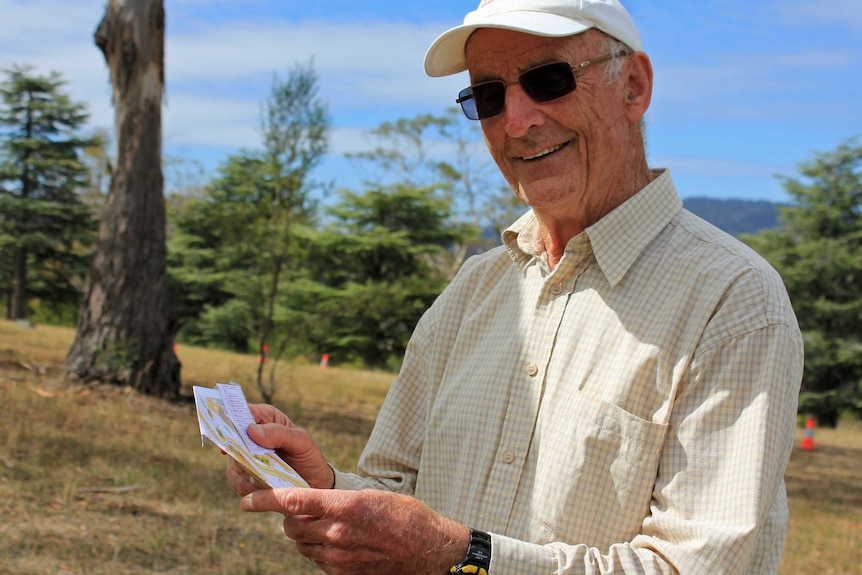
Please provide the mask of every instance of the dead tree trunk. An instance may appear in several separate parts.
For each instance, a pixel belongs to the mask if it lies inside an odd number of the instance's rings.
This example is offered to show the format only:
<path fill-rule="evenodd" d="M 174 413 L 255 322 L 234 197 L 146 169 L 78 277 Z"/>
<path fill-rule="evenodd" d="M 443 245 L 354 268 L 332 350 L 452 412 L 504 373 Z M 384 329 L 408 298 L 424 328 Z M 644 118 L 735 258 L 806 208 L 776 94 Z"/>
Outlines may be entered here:
<path fill-rule="evenodd" d="M 117 163 L 112 176 L 109 195 L 101 220 L 99 239 L 91 266 L 75 340 L 67 358 L 67 374 L 71 379 L 129 385 L 146 394 L 160 396 L 177 396 L 180 384 L 180 364 L 173 350 L 175 326 L 170 318 L 166 264 L 166 220 L 161 163 L 161 102 L 164 85 L 164 46 L 165 16 L 163 0 L 109 0 L 105 15 L 95 34 L 95 42 L 102 51 L 110 69 L 115 111 L 115 131 Z"/>

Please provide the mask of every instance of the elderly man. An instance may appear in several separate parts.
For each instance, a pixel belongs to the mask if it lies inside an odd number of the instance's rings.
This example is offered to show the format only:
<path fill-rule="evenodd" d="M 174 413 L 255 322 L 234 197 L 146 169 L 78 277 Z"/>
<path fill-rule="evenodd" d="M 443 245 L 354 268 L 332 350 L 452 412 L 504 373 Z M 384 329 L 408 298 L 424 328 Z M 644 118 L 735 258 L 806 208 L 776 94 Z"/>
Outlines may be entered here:
<path fill-rule="evenodd" d="M 532 208 L 503 234 L 503 246 L 470 259 L 416 326 L 400 373 L 384 404 L 355 475 L 334 470 L 309 435 L 272 407 L 255 405 L 251 436 L 262 445 L 275 448 L 317 489 L 267 490 L 256 487 L 235 463 L 227 475 L 247 511 L 277 511 L 285 515 L 284 530 L 301 552 L 329 573 L 478 573 L 515 575 L 579 573 L 775 573 L 779 565 L 788 516 L 783 476 L 793 442 L 802 357 L 801 335 L 780 277 L 750 249 L 684 210 L 668 172 L 647 167 L 641 123 L 651 101 L 652 68 L 630 16 L 616 0 L 484 0 L 463 22 L 437 39 L 426 54 L 426 70 L 432 77 L 468 70 L 472 84 L 457 97 L 467 117 L 480 121 L 490 152 L 515 193 Z"/>

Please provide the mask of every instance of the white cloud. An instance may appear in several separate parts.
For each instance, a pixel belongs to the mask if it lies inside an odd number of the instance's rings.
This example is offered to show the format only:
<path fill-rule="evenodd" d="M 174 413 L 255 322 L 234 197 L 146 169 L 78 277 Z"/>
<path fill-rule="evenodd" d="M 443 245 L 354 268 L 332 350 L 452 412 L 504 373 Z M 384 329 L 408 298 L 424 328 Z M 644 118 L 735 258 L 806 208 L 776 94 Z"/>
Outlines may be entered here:
<path fill-rule="evenodd" d="M 762 120 L 796 121 L 815 118 L 810 112 L 816 109 L 816 119 L 823 122 L 845 122 L 855 106 L 853 91 L 859 92 L 858 83 L 848 83 L 840 90 L 835 89 L 854 73 L 858 57 L 846 48 L 823 49 L 815 48 L 807 51 L 761 52 L 728 52 L 696 64 L 668 64 L 659 60 L 655 62 L 655 82 L 652 111 L 660 118 L 672 118 L 689 120 L 693 117 L 708 119 L 728 118 Z"/>
<path fill-rule="evenodd" d="M 256 130 L 258 124 L 257 103 L 251 100 L 220 98 L 216 95 L 208 97 L 198 94 L 178 94 L 169 98 L 168 104 L 164 111 L 164 138 L 166 142 L 185 145 L 198 144 L 209 146 L 236 148 L 257 146 L 261 139 Z"/>
<path fill-rule="evenodd" d="M 0 69 L 6 69 L 14 65 L 35 65 L 37 73 L 46 74 L 51 71 L 59 71 L 68 83 L 66 89 L 75 100 L 91 103 L 92 124 L 104 126 L 111 125 L 109 78 L 102 54 L 94 44 L 93 35 L 104 12 L 104 2 L 100 0 L 78 0 L 71 2 L 59 0 L 22 1 L 12 0 L 0 0 L 0 11 L 3 21 L 0 31 Z"/>
<path fill-rule="evenodd" d="M 831 25 L 858 30 L 862 29 L 862 3 L 858 0 L 799 1 L 778 0 L 772 4 L 772 12 L 786 23 L 802 27 L 810 27 L 814 25 Z"/>
<path fill-rule="evenodd" d="M 193 33 L 171 37 L 167 41 L 166 58 L 169 110 L 166 120 L 166 130 L 187 141 L 236 143 L 253 147 L 259 140 L 255 130 L 258 124 L 260 105 L 268 96 L 273 74 L 283 77 L 296 64 L 305 64 L 312 60 L 319 75 L 320 97 L 327 102 L 337 124 L 369 109 L 377 117 L 393 109 L 390 119 L 396 118 L 394 110 L 403 108 L 440 111 L 454 102 L 454 94 L 466 80 L 462 78 L 440 80 L 427 78 L 422 70 L 422 59 L 430 31 L 391 24 L 353 26 L 321 23 L 282 23 L 257 25 L 239 23 L 232 25 L 209 26 Z M 330 38 L 340 38 L 333 44 Z"/>
<path fill-rule="evenodd" d="M 259 140 L 257 129 L 260 103 L 268 96 L 274 72 L 283 77 L 295 64 L 313 61 L 320 78 L 320 93 L 337 122 L 343 115 L 371 108 L 379 118 L 387 109 L 441 110 L 450 104 L 463 79 L 429 80 L 421 69 L 424 51 L 439 28 L 385 23 L 338 24 L 282 21 L 211 23 L 181 22 L 171 25 L 170 17 L 166 41 L 166 71 L 167 91 L 164 132 L 166 141 L 185 145 L 254 146 Z M 19 63 L 34 64 L 40 74 L 57 69 L 68 82 L 67 89 L 74 100 L 89 102 L 93 126 L 111 126 L 113 122 L 108 71 L 102 55 L 93 42 L 93 33 L 104 12 L 104 0 L 43 0 L 23 2 L 0 0 L 5 25 L 0 30 L 0 69 Z M 173 0 L 167 6 L 176 5 L 179 19 L 198 0 Z"/>
<path fill-rule="evenodd" d="M 170 37 L 167 43 L 167 61 L 169 82 L 174 81 L 184 86 L 200 82 L 259 82 L 264 78 L 266 88 L 273 73 L 284 73 L 297 63 L 304 64 L 312 60 L 321 78 L 322 89 L 332 100 L 333 107 L 351 107 L 377 105 L 387 101 L 402 101 L 415 104 L 441 107 L 452 98 L 453 83 L 426 78 L 422 66 L 424 52 L 438 28 L 386 23 L 348 25 L 319 22 L 294 23 L 290 22 L 260 23 L 241 22 L 234 24 L 214 25 L 190 34 Z"/>
<path fill-rule="evenodd" d="M 657 88 L 667 90 L 667 97 L 678 100 L 683 99 L 690 100 L 707 95 L 724 95 L 732 93 L 753 93 L 807 83 L 809 79 L 801 75 L 807 71 L 839 70 L 854 64 L 856 56 L 846 49 L 816 50 L 804 52 L 725 54 L 716 64 L 669 65 L 658 67 Z"/>
<path fill-rule="evenodd" d="M 99 0 L 21 0 L 0 0 L 0 12 L 3 16 L 3 25 L 0 29 L 0 43 L 4 48 L 22 44 L 30 51 L 39 51 L 42 46 L 48 51 L 58 40 L 87 37 L 91 38 L 105 11 L 105 0 Z"/>

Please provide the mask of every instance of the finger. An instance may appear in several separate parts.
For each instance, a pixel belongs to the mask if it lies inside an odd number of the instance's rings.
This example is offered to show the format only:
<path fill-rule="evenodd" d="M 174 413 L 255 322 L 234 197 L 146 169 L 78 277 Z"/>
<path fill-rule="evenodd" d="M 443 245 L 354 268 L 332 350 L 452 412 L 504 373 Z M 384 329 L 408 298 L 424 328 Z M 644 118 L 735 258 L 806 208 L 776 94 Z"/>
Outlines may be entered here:
<path fill-rule="evenodd" d="M 389 557 L 378 549 L 358 547 L 354 546 L 347 548 L 340 547 L 336 545 L 307 543 L 296 541 L 296 550 L 310 560 L 327 573 L 368 573 L 372 572 L 379 573 L 380 566 L 390 563 Z M 396 568 L 385 571 L 386 573 L 399 572 L 419 572 L 414 569 L 405 570 Z"/>
<path fill-rule="evenodd" d="M 364 573 L 371 570 L 363 567 L 386 564 L 389 558 L 373 549 L 361 547 L 344 548 L 326 543 L 321 544 L 296 541 L 295 545 L 297 550 L 304 556 L 316 564 L 327 573 Z"/>
<path fill-rule="evenodd" d="M 248 473 L 244 468 L 234 461 L 231 461 L 226 471 L 226 476 L 230 485 L 239 496 L 244 496 L 254 491 L 264 488 L 265 486 L 259 485 L 255 478 Z"/>
<path fill-rule="evenodd" d="M 315 518 L 323 517 L 329 507 L 328 496 L 333 491 L 301 488 L 283 488 L 279 489 L 263 489 L 250 492 L 242 499 L 241 504 L 243 510 L 251 512 L 277 512 L 287 515 L 300 515 Z"/>
<path fill-rule="evenodd" d="M 318 553 L 311 556 L 300 550 L 302 545 L 312 548 L 331 545 L 327 536 L 327 526 L 326 522 L 314 517 L 308 516 L 285 515 L 283 523 L 283 530 L 286 536 L 297 544 L 297 548 L 310 559 L 315 559 L 323 557 Z"/>

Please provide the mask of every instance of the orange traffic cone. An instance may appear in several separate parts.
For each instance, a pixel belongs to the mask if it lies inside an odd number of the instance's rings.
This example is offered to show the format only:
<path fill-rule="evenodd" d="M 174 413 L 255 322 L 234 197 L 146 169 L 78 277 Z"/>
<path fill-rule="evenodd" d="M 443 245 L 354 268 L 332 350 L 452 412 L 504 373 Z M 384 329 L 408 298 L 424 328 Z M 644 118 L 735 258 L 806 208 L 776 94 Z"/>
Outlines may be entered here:
<path fill-rule="evenodd" d="M 815 450 L 814 433 L 816 423 L 814 417 L 809 417 L 806 424 L 805 435 L 801 443 L 801 449 L 811 451 Z"/>

